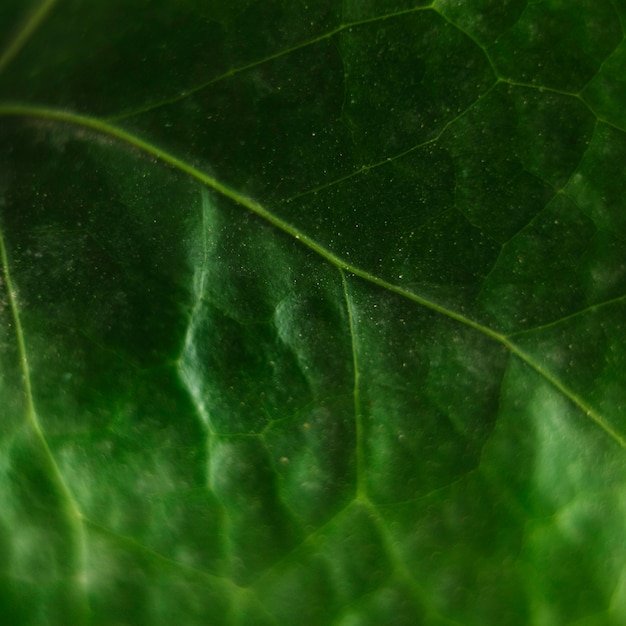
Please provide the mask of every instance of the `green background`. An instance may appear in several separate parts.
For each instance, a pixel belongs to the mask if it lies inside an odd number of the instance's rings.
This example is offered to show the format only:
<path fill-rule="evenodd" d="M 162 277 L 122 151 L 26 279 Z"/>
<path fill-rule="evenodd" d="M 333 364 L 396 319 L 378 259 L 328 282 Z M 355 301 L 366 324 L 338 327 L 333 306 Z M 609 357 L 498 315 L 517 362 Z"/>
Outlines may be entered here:
<path fill-rule="evenodd" d="M 466 1 L 336 0 L 2 0 L 0 15 L 0 623 L 9 625 L 424 626 L 622 626 L 626 620 L 626 56 L 624 0 Z"/>

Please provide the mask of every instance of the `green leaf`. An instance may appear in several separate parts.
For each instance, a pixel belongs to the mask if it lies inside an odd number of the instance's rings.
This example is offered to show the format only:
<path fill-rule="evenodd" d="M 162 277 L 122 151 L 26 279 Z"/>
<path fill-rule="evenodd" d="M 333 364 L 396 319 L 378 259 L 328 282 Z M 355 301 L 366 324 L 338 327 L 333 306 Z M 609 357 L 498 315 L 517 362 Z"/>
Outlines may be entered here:
<path fill-rule="evenodd" d="M 291 1 L 3 0 L 0 11 L 0 617 L 10 625 L 159 625 L 305 626 L 452 625 L 620 626 L 626 622 L 626 384 L 626 212 L 625 3 L 621 0 L 463 2 L 436 0 Z"/>

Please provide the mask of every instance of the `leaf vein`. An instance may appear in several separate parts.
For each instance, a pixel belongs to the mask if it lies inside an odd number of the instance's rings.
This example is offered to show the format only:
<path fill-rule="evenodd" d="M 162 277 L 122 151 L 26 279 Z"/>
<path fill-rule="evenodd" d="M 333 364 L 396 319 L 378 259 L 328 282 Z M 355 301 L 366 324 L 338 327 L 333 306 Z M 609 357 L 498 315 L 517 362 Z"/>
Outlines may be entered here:
<path fill-rule="evenodd" d="M 605 419 L 564 384 L 552 375 L 504 335 L 459 313 L 379 277 L 348 262 L 318 243 L 312 238 L 277 216 L 256 201 L 232 189 L 223 183 L 163 149 L 133 134 L 107 122 L 99 119 L 65 111 L 22 105 L 1 105 L 0 116 L 29 116 L 66 123 L 90 129 L 117 139 L 149 155 L 186 174 L 211 188 L 226 198 L 245 208 L 295 239 L 346 274 L 357 276 L 368 282 L 460 323 L 479 332 L 503 345 L 527 363 L 569 399 L 621 446 L 626 449 L 626 440 L 607 423 Z"/>
<path fill-rule="evenodd" d="M 430 10 L 432 6 L 419 6 L 360 20 L 344 23 L 327 32 L 293 46 L 269 55 L 261 59 L 229 70 L 211 79 L 189 88 L 177 95 L 169 97 L 139 108 L 105 118 L 110 122 L 117 121 L 150 112 L 162 107 L 179 102 L 207 88 L 212 85 L 295 52 L 329 39 L 349 29 L 421 11 Z"/>
<path fill-rule="evenodd" d="M 2 73 L 11 62 L 19 53 L 37 29 L 43 22 L 58 0 L 43 0 L 37 9 L 34 10 L 21 28 L 0 57 L 0 73 Z"/>

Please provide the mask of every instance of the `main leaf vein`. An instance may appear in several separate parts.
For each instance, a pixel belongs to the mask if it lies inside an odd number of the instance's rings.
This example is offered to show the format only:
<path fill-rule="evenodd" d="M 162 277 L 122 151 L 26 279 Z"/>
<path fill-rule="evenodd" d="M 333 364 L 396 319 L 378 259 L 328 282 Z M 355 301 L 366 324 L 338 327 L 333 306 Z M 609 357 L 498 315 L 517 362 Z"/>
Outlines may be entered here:
<path fill-rule="evenodd" d="M 95 118 L 65 111 L 24 105 L 1 105 L 0 116 L 10 116 L 33 117 L 50 121 L 56 121 L 92 130 L 116 139 L 137 149 L 186 174 L 237 204 L 247 209 L 295 239 L 346 274 L 357 276 L 368 282 L 460 323 L 477 331 L 506 347 L 534 369 L 570 400 L 622 447 L 626 449 L 626 439 L 621 435 L 599 414 L 564 384 L 554 377 L 506 336 L 459 313 L 392 283 L 350 263 L 318 243 L 314 239 L 274 214 L 256 201 L 232 189 L 220 181 L 161 148 L 131 133 L 105 121 Z"/>

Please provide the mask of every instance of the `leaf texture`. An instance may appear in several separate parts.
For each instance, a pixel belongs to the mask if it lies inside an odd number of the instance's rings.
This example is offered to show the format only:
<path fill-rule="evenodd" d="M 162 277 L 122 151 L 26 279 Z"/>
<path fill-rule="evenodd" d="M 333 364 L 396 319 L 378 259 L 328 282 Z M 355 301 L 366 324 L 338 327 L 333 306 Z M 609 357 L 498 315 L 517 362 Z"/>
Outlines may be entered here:
<path fill-rule="evenodd" d="M 5 0 L 0 8 L 0 328 L 0 622 L 15 625 L 90 625 L 375 626 L 381 624 L 443 626 L 621 626 L 626 618 L 625 534 L 626 440 L 626 216 L 625 5 L 621 0 L 558 2 L 420 0 L 271 2 Z"/>

